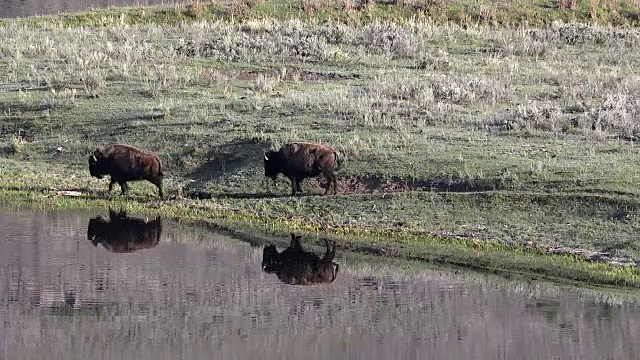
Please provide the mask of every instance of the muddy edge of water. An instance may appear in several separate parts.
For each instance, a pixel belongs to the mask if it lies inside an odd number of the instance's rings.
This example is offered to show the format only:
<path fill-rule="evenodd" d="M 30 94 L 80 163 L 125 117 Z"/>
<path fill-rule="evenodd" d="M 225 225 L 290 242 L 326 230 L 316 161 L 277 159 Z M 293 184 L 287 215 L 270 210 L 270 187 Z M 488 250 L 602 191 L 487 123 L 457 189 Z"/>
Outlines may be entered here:
<path fill-rule="evenodd" d="M 187 0 L 94 0 L 49 0 L 45 1 L 35 0 L 0 0 L 0 18 L 10 18 L 57 14 L 62 13 L 69 13 L 85 11 L 100 8 L 105 8 L 117 6 L 136 6 L 159 5 L 170 5 L 190 2 Z"/>

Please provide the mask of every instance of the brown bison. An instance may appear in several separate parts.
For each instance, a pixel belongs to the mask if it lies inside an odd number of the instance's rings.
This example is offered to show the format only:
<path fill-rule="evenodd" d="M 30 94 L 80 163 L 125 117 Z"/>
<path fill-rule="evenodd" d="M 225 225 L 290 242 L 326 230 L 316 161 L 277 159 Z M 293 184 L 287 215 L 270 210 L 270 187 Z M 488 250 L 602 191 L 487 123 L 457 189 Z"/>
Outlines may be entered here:
<path fill-rule="evenodd" d="M 116 212 L 110 209 L 108 220 L 100 216 L 90 219 L 87 233 L 87 237 L 95 247 L 99 243 L 110 252 L 115 253 L 128 253 L 143 249 L 151 248 L 155 246 L 159 243 L 162 230 L 162 220 L 158 217 L 151 221 L 127 216 L 125 211 Z"/>
<path fill-rule="evenodd" d="M 274 244 L 266 246 L 263 251 L 262 269 L 267 273 L 275 273 L 280 281 L 287 284 L 296 285 L 310 285 L 333 282 L 336 278 L 339 270 L 339 265 L 333 262 L 336 252 L 336 242 L 330 250 L 329 243 L 326 239 L 326 253 L 322 259 L 314 253 L 303 250 L 300 240 L 302 238 L 291 233 L 291 242 L 288 248 L 279 254 Z"/>
<path fill-rule="evenodd" d="M 160 198 L 163 198 L 162 180 L 163 180 L 162 166 L 159 159 L 156 155 L 129 145 L 121 144 L 115 144 L 109 146 L 103 150 L 96 149 L 93 155 L 89 157 L 89 168 L 91 176 L 101 179 L 106 175 L 110 175 L 109 191 L 111 192 L 115 183 L 119 183 L 123 195 L 128 194 L 128 188 L 127 181 L 147 180 L 157 186 Z"/>
<path fill-rule="evenodd" d="M 337 192 L 337 181 L 335 173 L 339 166 L 339 157 L 338 152 L 328 146 L 319 144 L 305 143 L 298 142 L 283 145 L 278 151 L 270 151 L 264 154 L 264 164 L 265 176 L 272 179 L 275 182 L 279 174 L 281 173 L 291 180 L 292 188 L 292 195 L 296 195 L 297 192 L 302 192 L 302 183 L 305 178 L 323 175 L 327 178 L 327 187 L 324 194 L 328 193 L 332 184 L 334 189 L 334 196 Z"/>

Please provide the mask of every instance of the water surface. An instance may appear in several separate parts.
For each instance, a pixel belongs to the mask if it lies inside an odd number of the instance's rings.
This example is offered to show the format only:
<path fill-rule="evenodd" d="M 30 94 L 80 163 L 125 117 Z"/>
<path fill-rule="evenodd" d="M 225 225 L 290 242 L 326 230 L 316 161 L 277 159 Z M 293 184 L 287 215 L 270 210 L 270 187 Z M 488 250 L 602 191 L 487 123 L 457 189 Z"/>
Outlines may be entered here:
<path fill-rule="evenodd" d="M 94 8 L 103 8 L 117 6 L 152 5 L 183 3 L 188 1 L 172 0 L 0 0 L 0 18 L 8 18 L 23 17 L 35 15 L 44 15 L 71 12 L 85 11 Z"/>
<path fill-rule="evenodd" d="M 101 228 L 89 224 L 98 215 L 108 217 L 108 212 L 35 212 L 0 209 L 0 359 L 333 359 L 632 359 L 639 354 L 640 310 L 633 299 L 592 295 L 582 290 L 537 284 L 499 281 L 494 277 L 457 275 L 442 271 L 405 269 L 389 265 L 363 264 L 341 252 L 335 259 L 341 270 L 333 283 L 311 286 L 286 285 L 275 275 L 262 272 L 262 249 L 225 236 L 160 220 L 155 226 L 151 218 L 145 227 L 119 225 L 108 245 L 98 241 Z M 115 241 L 128 236 L 129 242 Z M 321 256 L 323 249 L 313 248 Z M 305 247 L 312 241 L 303 239 Z"/>

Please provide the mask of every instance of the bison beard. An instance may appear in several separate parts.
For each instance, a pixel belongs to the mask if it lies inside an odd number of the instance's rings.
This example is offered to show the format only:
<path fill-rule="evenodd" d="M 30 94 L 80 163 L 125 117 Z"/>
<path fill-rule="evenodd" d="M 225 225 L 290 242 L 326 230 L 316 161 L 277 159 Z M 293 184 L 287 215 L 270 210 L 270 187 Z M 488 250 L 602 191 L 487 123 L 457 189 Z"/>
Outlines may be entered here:
<path fill-rule="evenodd" d="M 305 178 L 316 177 L 322 175 L 327 179 L 327 187 L 324 194 L 328 194 L 333 184 L 333 195 L 337 194 L 337 179 L 335 173 L 339 164 L 339 157 L 337 151 L 328 146 L 319 144 L 305 143 L 292 143 L 283 145 L 278 151 L 270 151 L 264 154 L 264 164 L 265 176 L 275 181 L 278 175 L 282 174 L 290 179 L 292 188 L 292 196 L 302 191 L 302 185 Z"/>
<path fill-rule="evenodd" d="M 128 191 L 127 181 L 131 181 L 146 180 L 154 184 L 158 189 L 160 198 L 164 198 L 162 186 L 163 176 L 161 163 L 156 155 L 129 145 L 121 144 L 114 144 L 103 150 L 96 149 L 94 153 L 89 159 L 89 169 L 91 176 L 101 179 L 108 174 L 111 178 L 109 185 L 109 192 L 111 192 L 114 184 L 117 183 L 120 185 L 122 194 L 126 195 Z"/>

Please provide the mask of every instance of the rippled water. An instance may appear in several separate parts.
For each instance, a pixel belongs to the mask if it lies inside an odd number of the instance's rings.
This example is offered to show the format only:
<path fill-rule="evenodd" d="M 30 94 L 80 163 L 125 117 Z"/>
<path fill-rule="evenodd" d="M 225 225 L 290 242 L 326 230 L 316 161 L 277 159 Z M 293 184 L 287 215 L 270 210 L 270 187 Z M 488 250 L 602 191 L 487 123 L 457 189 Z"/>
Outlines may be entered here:
<path fill-rule="evenodd" d="M 84 11 L 93 8 L 103 8 L 115 6 L 149 5 L 164 4 L 173 4 L 188 1 L 184 0 L 105 0 L 0 0 L 0 18 L 7 18 L 22 17 L 36 15 L 43 15 L 59 13 Z"/>
<path fill-rule="evenodd" d="M 333 283 L 311 286 L 286 285 L 276 275 L 262 272 L 262 248 L 201 229 L 183 227 L 167 221 L 149 219 L 144 228 L 129 222 L 111 228 L 89 223 L 97 215 L 108 217 L 108 212 L 85 213 L 0 210 L 0 359 L 353 359 L 632 359 L 639 354 L 640 312 L 635 302 L 626 300 L 605 301 L 577 289 L 502 281 L 480 275 L 454 275 L 442 271 L 405 269 L 364 263 L 340 252 L 335 259 L 341 270 Z M 313 248 L 321 256 L 323 249 Z"/>

